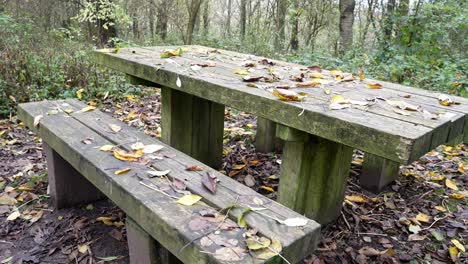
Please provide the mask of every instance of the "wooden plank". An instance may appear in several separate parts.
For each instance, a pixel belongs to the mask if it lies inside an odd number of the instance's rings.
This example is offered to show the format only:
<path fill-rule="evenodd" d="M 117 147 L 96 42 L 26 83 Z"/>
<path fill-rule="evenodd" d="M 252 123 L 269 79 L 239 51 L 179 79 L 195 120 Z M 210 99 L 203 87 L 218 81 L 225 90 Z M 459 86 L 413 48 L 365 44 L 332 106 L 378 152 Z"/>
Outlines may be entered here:
<path fill-rule="evenodd" d="M 283 126 L 278 126 L 278 136 L 285 141 L 283 153 L 278 200 L 281 203 L 317 221 L 322 224 L 328 223 L 336 219 L 340 213 L 352 158 L 353 149 L 344 145 L 321 138 L 309 135 L 301 131 Z"/>
<path fill-rule="evenodd" d="M 262 201 L 264 207 L 269 208 L 263 213 L 281 219 L 301 216 L 292 210 L 257 193 L 251 189 L 199 162 L 181 152 L 176 150 L 157 140 L 146 135 L 141 131 L 121 123 L 122 130 L 114 134 L 109 132 L 108 123 L 118 123 L 116 119 L 96 110 L 90 113 L 71 113 L 72 117 L 114 143 L 126 148 L 132 143 L 127 142 L 129 138 L 136 138 L 144 144 L 159 144 L 166 147 L 160 153 L 171 157 L 153 163 L 153 167 L 159 170 L 170 170 L 169 177 L 183 181 L 191 192 L 198 194 L 203 197 L 205 202 L 212 206 L 219 208 L 225 208 L 237 201 L 241 204 L 258 207 L 258 201 Z M 249 226 L 255 226 L 260 233 L 268 237 L 275 237 L 282 242 L 284 256 L 290 261 L 294 263 L 305 257 L 313 251 L 317 243 L 319 232 L 319 225 L 311 219 L 305 228 L 292 228 L 278 223 L 255 212 L 251 212 L 244 217 Z M 201 182 L 202 177 L 206 172 L 216 175 L 219 180 L 217 187 L 217 193 L 213 194 L 206 189 Z M 75 100 L 66 100 L 66 103 L 76 110 L 80 109 L 85 105 Z M 194 165 L 202 167 L 204 171 L 196 172 L 188 172 L 184 168 Z M 230 211 L 230 215 L 235 219 L 241 214 L 242 209 L 235 208 Z"/>
<path fill-rule="evenodd" d="M 344 111 L 326 111 L 326 102 L 312 98 L 306 100 L 305 104 L 293 103 L 285 103 L 278 100 L 269 92 L 259 89 L 254 89 L 247 87 L 238 78 L 226 80 L 224 76 L 214 75 L 180 75 L 180 67 L 176 65 L 161 65 L 158 59 L 144 61 L 145 56 L 141 56 L 137 54 L 127 54 L 123 52 L 116 55 L 100 53 L 96 53 L 96 62 L 138 77 L 149 79 L 154 82 L 223 104 L 232 106 L 282 124 L 325 138 L 397 161 L 405 163 L 418 158 L 428 150 L 430 143 L 427 139 L 432 130 L 421 126 L 413 126 L 409 123 L 386 117 L 376 118 L 375 114 L 356 109 L 348 109 Z M 177 77 L 181 79 L 181 88 L 176 85 Z M 304 104 L 306 106 L 302 115 L 297 115 L 303 111 Z M 372 136 L 373 141 L 369 141 L 369 136 Z"/>
<path fill-rule="evenodd" d="M 202 246 L 199 240 L 193 242 L 180 252 L 181 248 L 202 235 L 206 231 L 194 231 L 189 228 L 189 222 L 197 216 L 199 211 L 210 207 L 201 202 L 191 206 L 184 206 L 176 203 L 175 200 L 141 185 L 135 176 L 136 174 L 143 175 L 146 168 L 138 164 L 119 161 L 106 152 L 99 151 L 97 147 L 112 143 L 78 121 L 61 113 L 54 115 L 46 116 L 46 113 L 57 104 L 39 102 L 35 103 L 20 104 L 18 111 L 19 117 L 25 122 L 27 126 L 38 132 L 42 139 L 46 142 L 78 171 L 114 202 L 118 205 L 148 233 L 173 254 L 178 256 L 185 263 L 233 263 L 228 261 L 221 261 L 211 254 L 202 253 L 213 249 Z M 131 172 L 118 176 L 114 175 L 115 169 L 131 166 Z M 41 114 L 45 115 L 37 129 L 33 127 L 34 117 Z M 258 263 L 251 255 L 246 255 L 243 260 L 247 263 Z M 81 140 L 92 137 L 92 144 L 83 144 Z M 220 234 L 228 236 L 230 232 L 224 231 Z M 163 181 L 159 181 L 158 186 L 162 186 Z"/>

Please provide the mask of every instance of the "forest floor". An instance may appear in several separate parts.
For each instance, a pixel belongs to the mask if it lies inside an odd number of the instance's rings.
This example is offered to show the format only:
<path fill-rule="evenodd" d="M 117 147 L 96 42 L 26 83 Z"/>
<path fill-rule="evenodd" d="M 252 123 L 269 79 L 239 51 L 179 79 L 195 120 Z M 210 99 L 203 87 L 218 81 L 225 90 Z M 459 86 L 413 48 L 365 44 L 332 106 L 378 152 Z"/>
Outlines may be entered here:
<path fill-rule="evenodd" d="M 409 166 L 401 167 L 399 179 L 379 195 L 368 193 L 359 187 L 359 175 L 364 154 L 356 151 L 351 169 L 341 215 L 336 222 L 322 227 L 322 238 L 317 250 L 304 263 L 397 263 L 401 262 L 420 263 L 444 263 L 455 262 L 466 263 L 468 259 L 464 246 L 468 241 L 468 205 L 467 201 L 468 179 L 468 145 L 440 146 Z M 108 200 L 67 209 L 53 210 L 50 199 L 47 195 L 47 177 L 46 166 L 40 138 L 22 125 L 15 117 L 8 120 L 0 120 L 0 247 L 0 263 L 128 263 L 128 252 L 124 224 L 126 215 Z M 280 153 L 256 153 L 253 144 L 256 127 L 255 116 L 227 108 L 225 122 L 224 155 L 223 172 L 270 198 L 275 199 L 279 180 Z M 100 105 L 100 109 L 134 126 L 144 129 L 148 135 L 159 137 L 160 105 L 159 91 L 151 89 L 149 94 L 140 99 L 130 95 L 117 102 L 108 99 Z M 103 221 L 103 217 L 110 217 L 111 221 Z"/>

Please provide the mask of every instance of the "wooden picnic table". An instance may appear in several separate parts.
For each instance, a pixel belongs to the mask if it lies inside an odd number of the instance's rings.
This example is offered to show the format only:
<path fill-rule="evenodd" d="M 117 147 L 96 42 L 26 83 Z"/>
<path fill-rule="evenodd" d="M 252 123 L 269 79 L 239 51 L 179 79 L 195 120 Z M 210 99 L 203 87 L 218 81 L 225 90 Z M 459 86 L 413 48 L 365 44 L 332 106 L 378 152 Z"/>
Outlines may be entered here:
<path fill-rule="evenodd" d="M 117 52 L 110 50 L 99 50 L 94 53 L 96 63 L 127 74 L 132 82 L 162 87 L 162 140 L 170 145 L 215 168 L 221 164 L 224 117 L 224 105 L 257 115 L 262 120 L 278 123 L 276 135 L 285 141 L 284 145 L 278 201 L 321 223 L 327 223 L 339 215 L 354 148 L 365 152 L 369 161 L 363 170 L 368 171 L 366 179 L 372 183 L 385 181 L 386 171 L 414 161 L 433 148 L 448 141 L 467 141 L 468 125 L 468 99 L 451 97 L 457 104 L 446 106 L 439 104 L 439 94 L 389 83 L 367 79 L 361 80 L 356 76 L 352 81 L 349 74 L 330 71 L 228 51 L 199 46 L 183 46 L 183 55 L 160 58 L 165 50 L 178 48 L 167 47 L 122 48 Z M 287 88 L 291 91 L 308 93 L 301 101 L 283 101 L 273 95 L 272 89 Z M 322 84 L 311 87 L 295 87 L 316 81 L 318 75 Z M 381 89 L 371 89 L 366 85 L 376 82 L 382 85 Z M 330 105 L 338 99 L 338 104 Z"/>

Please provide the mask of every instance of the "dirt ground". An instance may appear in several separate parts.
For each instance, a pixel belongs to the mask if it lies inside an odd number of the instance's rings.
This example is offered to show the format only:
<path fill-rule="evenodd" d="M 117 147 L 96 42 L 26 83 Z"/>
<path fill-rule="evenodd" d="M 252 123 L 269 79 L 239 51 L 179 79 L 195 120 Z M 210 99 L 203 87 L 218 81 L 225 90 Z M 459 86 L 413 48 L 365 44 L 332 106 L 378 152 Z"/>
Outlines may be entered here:
<path fill-rule="evenodd" d="M 467 253 L 464 252 L 468 234 L 467 227 L 468 145 L 439 147 L 409 166 L 401 167 L 399 179 L 378 196 L 364 191 L 360 188 L 358 179 L 364 154 L 356 150 L 341 215 L 338 221 L 322 228 L 322 239 L 316 252 L 312 252 L 306 263 L 448 263 L 452 262 L 467 263 Z M 0 263 L 128 263 L 128 252 L 124 225 L 125 215 L 119 208 L 107 200 L 66 209 L 53 210 L 50 199 L 47 194 L 47 176 L 45 160 L 40 139 L 21 124 L 16 118 L 0 120 L 0 243 Z M 223 172 L 270 198 L 275 199 L 279 180 L 280 153 L 257 153 L 253 145 L 256 128 L 255 116 L 227 108 L 225 122 L 224 155 Z M 99 108 L 109 114 L 143 130 L 149 135 L 159 137 L 160 103 L 158 90 L 148 89 L 142 98 L 130 95 L 118 101 L 107 100 L 99 103 Z"/>

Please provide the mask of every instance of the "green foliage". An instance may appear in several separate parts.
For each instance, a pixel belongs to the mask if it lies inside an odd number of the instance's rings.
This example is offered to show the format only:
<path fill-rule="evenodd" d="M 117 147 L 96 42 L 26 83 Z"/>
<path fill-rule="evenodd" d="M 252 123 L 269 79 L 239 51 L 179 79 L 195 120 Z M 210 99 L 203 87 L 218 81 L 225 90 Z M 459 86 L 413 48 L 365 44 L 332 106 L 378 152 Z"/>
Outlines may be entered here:
<path fill-rule="evenodd" d="M 3 61 L 0 65 L 0 116 L 5 116 L 15 109 L 16 103 L 46 99 L 76 97 L 76 91 L 84 88 L 83 99 L 102 98 L 108 91 L 111 96 L 120 96 L 128 91 L 136 90 L 126 82 L 123 76 L 105 69 L 96 68 L 90 61 L 88 51 L 92 50 L 91 46 L 84 44 L 82 40 L 70 35 L 74 30 L 57 30 L 47 33 L 43 32 L 38 28 L 28 21 L 16 21 L 9 17 L 0 14 L 0 61 Z"/>
<path fill-rule="evenodd" d="M 130 17 L 126 14 L 125 10 L 117 4 L 109 0 L 99 0 L 95 1 L 89 1 L 84 2 L 83 6 L 80 10 L 79 15 L 75 18 L 80 22 L 87 22 L 94 23 L 98 20 L 105 21 L 102 25 L 103 29 L 107 30 L 111 26 L 115 26 L 115 22 L 116 23 L 122 26 L 131 25 Z"/>

